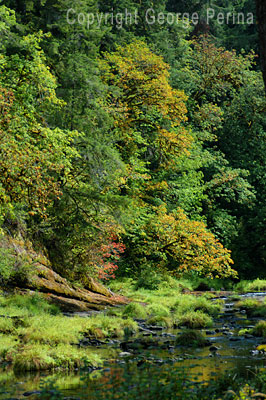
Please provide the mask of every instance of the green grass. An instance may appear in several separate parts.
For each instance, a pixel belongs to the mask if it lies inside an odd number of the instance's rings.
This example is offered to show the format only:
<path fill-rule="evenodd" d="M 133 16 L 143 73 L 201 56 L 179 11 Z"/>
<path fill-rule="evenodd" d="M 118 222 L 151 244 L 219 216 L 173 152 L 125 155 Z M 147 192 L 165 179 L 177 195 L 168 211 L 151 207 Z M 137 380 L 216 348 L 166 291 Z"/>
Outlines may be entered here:
<path fill-rule="evenodd" d="M 80 367 L 85 362 L 98 365 L 101 361 L 99 357 L 92 351 L 85 349 L 79 349 L 77 345 L 82 337 L 96 337 L 104 339 L 110 337 L 123 337 L 126 331 L 129 335 L 138 331 L 138 324 L 129 317 L 119 317 L 103 314 L 97 314 L 93 315 L 88 318 L 74 317 L 66 317 L 59 313 L 39 295 L 22 298 L 23 296 L 16 296 L 12 297 L 0 297 L 0 314 L 5 316 L 0 318 L 0 356 L 3 360 L 11 362 L 15 370 L 23 371 L 42 370 L 57 368 L 71 369 Z M 7 318 L 7 316 L 12 316 L 12 318 Z"/>
<path fill-rule="evenodd" d="M 62 369 L 71 370 L 83 366 L 85 363 L 91 365 L 100 365 L 103 361 L 95 354 L 90 354 L 89 350 L 76 348 L 70 345 L 60 344 L 54 347 L 52 347 L 36 343 L 34 344 L 29 344 L 24 347 L 21 352 L 17 353 L 14 357 L 14 371 L 23 371 L 46 370 L 52 369 L 60 367 Z"/>
<path fill-rule="evenodd" d="M 6 297 L 1 296 L 0 301 L 0 307 L 9 310 L 19 310 L 26 311 L 28 315 L 38 315 L 41 313 L 56 315 L 60 314 L 60 310 L 57 306 L 48 303 L 43 296 L 37 293 L 29 295 L 14 295 Z"/>
<path fill-rule="evenodd" d="M 126 306 L 123 312 L 123 315 L 126 316 L 138 319 L 145 319 L 147 316 L 147 312 L 144 306 L 138 303 L 136 303 L 132 302 Z"/>
<path fill-rule="evenodd" d="M 0 338 L 0 356 L 4 361 L 8 361 L 12 360 L 13 356 L 16 352 L 19 344 L 18 338 L 16 336 L 6 335 L 2 335 L 1 333 Z"/>
<path fill-rule="evenodd" d="M 0 317 L 0 333 L 4 333 L 8 334 L 14 332 L 16 328 L 15 328 L 13 319 L 5 317 Z"/>
<path fill-rule="evenodd" d="M 263 302 L 259 301 L 255 299 L 245 299 L 236 303 L 236 306 L 242 309 L 246 310 L 247 316 L 250 317 L 265 317 L 266 315 L 266 305 L 265 301 Z"/>
<path fill-rule="evenodd" d="M 266 291 L 266 280 L 258 279 L 251 281 L 243 280 L 240 282 L 235 286 L 235 290 L 240 293 L 257 292 L 262 292 Z"/>
<path fill-rule="evenodd" d="M 191 329 L 197 329 L 211 327 L 213 324 L 212 318 L 206 314 L 201 311 L 187 311 L 186 313 L 178 315 L 175 324 L 178 326 L 184 326 Z"/>
<path fill-rule="evenodd" d="M 173 319 L 165 316 L 161 316 L 157 315 L 159 316 L 154 316 L 150 318 L 147 320 L 147 324 L 151 325 L 160 326 L 168 328 L 171 328 L 173 325 Z"/>
<path fill-rule="evenodd" d="M 147 306 L 146 310 L 149 315 L 161 317 L 169 317 L 170 315 L 170 311 L 168 307 L 163 305 L 158 304 L 154 303 L 156 304 L 152 304 L 148 306 Z"/>
<path fill-rule="evenodd" d="M 85 320 L 86 321 L 85 330 L 86 335 L 93 337 L 99 335 L 103 338 L 106 337 L 123 337 L 125 329 L 129 332 L 133 333 L 138 331 L 138 327 L 137 323 L 130 318 L 126 318 L 108 316 L 103 314 L 99 314 Z"/>
<path fill-rule="evenodd" d="M 199 297 L 191 295 L 182 295 L 177 298 L 173 308 L 175 313 L 178 314 L 182 314 L 189 311 L 201 311 L 208 314 L 212 316 L 216 316 L 222 309 L 223 302 L 221 301 L 215 303 L 202 296 Z"/>
<path fill-rule="evenodd" d="M 251 333 L 256 336 L 261 337 L 266 337 L 266 321 L 259 321 L 255 326 L 255 327 L 251 329 Z"/>
<path fill-rule="evenodd" d="M 130 304 L 125 307 L 122 315 L 140 319 L 148 318 L 147 323 L 153 325 L 158 325 L 167 327 L 171 327 L 175 324 L 179 325 L 183 323 L 186 326 L 193 328 L 207 327 L 212 325 L 212 317 L 218 315 L 222 310 L 224 302 L 220 300 L 216 301 L 212 301 L 208 298 L 207 294 L 202 296 L 196 296 L 188 294 L 182 294 L 181 291 L 189 287 L 189 283 L 183 280 L 179 281 L 173 278 L 169 277 L 160 283 L 158 290 L 139 289 L 135 290 L 134 281 L 130 279 L 112 283 L 112 290 L 117 290 L 126 296 L 134 298 L 135 302 Z M 136 301 L 146 304 L 146 307 L 136 302 Z M 192 288 L 190 283 L 190 289 Z"/>

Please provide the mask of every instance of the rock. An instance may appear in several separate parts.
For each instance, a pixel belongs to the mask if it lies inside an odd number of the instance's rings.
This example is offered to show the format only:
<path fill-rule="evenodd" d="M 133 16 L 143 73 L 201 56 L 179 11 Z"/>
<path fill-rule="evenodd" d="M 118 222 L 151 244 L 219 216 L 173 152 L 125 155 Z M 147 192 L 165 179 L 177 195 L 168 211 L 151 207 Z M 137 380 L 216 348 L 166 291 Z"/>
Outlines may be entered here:
<path fill-rule="evenodd" d="M 240 337 L 233 336 L 229 338 L 229 341 L 239 341 L 243 339 Z"/>
<path fill-rule="evenodd" d="M 150 330 L 155 330 L 160 331 L 164 329 L 164 327 L 160 326 L 156 326 L 150 325 L 146 327 Z"/>
<path fill-rule="evenodd" d="M 255 337 L 251 334 L 246 334 L 243 336 L 247 339 L 252 339 Z"/>
<path fill-rule="evenodd" d="M 209 350 L 214 353 L 215 351 L 216 353 L 219 349 L 220 348 L 214 345 L 213 344 L 210 348 L 209 346 Z"/>
<path fill-rule="evenodd" d="M 128 352 L 121 352 L 121 354 L 120 352 L 118 356 L 122 358 L 125 357 L 133 356 L 132 355 L 132 353 Z"/>
<path fill-rule="evenodd" d="M 38 390 L 34 391 L 30 391 L 23 393 L 23 397 L 24 396 L 26 397 L 31 396 L 35 394 L 39 394 L 42 392 Z"/>

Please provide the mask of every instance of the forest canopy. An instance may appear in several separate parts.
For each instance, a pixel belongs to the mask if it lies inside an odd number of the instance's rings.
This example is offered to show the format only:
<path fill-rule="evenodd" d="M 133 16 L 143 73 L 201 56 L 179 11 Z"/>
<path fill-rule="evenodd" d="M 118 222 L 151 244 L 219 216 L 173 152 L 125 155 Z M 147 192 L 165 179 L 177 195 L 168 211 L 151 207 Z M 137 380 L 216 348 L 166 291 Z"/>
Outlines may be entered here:
<path fill-rule="evenodd" d="M 176 276 L 186 273 L 221 278 L 252 277 L 265 275 L 266 251 L 265 223 L 266 215 L 266 101 L 257 43 L 254 6 L 252 0 L 242 0 L 233 5 L 233 1 L 215 2 L 212 17 L 202 2 L 181 1 L 178 8 L 175 1 L 158 0 L 155 5 L 149 0 L 135 2 L 131 0 L 105 1 L 26 0 L 22 2 L 6 0 L 0 7 L 0 230 L 1 236 L 21 234 L 48 257 L 54 270 L 68 279 L 85 284 L 89 276 L 107 280 L 117 276 L 137 276 L 144 271 L 166 272 Z M 10 268 L 5 261 L 6 252 L 0 252 L 0 271 Z M 246 16 L 244 25 L 232 20 L 237 13 Z M 178 12 L 188 14 L 183 21 L 172 18 Z M 222 24 L 216 17 L 223 10 L 225 20 Z M 145 23 L 148 9 L 149 13 L 150 23 Z M 196 12 L 199 21 L 190 18 Z M 120 13 L 120 20 L 113 20 Z"/>

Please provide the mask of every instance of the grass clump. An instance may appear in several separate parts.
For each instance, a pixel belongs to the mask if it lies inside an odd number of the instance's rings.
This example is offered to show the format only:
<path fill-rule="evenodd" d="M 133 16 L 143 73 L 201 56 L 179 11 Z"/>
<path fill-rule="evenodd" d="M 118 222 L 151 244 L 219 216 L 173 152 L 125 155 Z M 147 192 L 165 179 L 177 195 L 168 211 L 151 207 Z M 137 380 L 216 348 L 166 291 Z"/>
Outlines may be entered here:
<path fill-rule="evenodd" d="M 243 280 L 236 285 L 235 290 L 240 293 L 257 292 L 262 292 L 266 291 L 266 280 L 257 279 L 253 281 L 251 281 Z"/>
<path fill-rule="evenodd" d="M 176 320 L 176 325 L 179 326 L 184 326 L 188 328 L 194 329 L 210 327 L 212 326 L 213 322 L 211 317 L 201 311 L 189 311 L 181 315 L 179 315 Z"/>
<path fill-rule="evenodd" d="M 91 337 L 95 337 L 99 339 L 107 337 L 122 337 L 124 334 L 125 328 L 128 333 L 134 333 L 138 331 L 138 324 L 130 318 L 125 319 L 123 318 L 113 317 L 105 315 L 99 314 L 86 320 L 85 331 L 84 330 L 85 335 Z"/>
<path fill-rule="evenodd" d="M 29 319 L 30 323 L 30 326 L 26 328 L 22 328 L 18 329 L 18 332 L 23 341 L 27 343 L 30 342 L 37 342 L 52 345 L 62 343 L 78 343 L 82 336 L 82 333 L 85 329 L 85 323 L 84 319 L 77 317 L 72 318 L 68 318 L 63 316 L 53 316 L 44 314 L 40 314 L 39 316 L 32 317 Z"/>
<path fill-rule="evenodd" d="M 126 306 L 123 312 L 123 315 L 126 316 L 138 319 L 145 319 L 147 316 L 147 312 L 144 307 L 144 306 L 138 303 L 136 303 L 132 302 Z"/>
<path fill-rule="evenodd" d="M 14 336 L 8 335 L 10 336 L 4 335 L 0 335 L 0 357 L 5 361 L 11 361 L 15 353 L 19 343 L 18 339 Z"/>
<path fill-rule="evenodd" d="M 54 347 L 50 347 L 46 345 L 41 345 L 37 343 L 34 344 L 26 345 L 22 350 L 15 355 L 14 360 L 14 371 L 25 371 L 48 370 L 56 368 L 66 369 L 69 370 L 83 366 L 84 364 L 97 365 L 101 364 L 101 359 L 95 354 L 89 354 L 87 350 L 79 349 L 70 345 L 61 344 Z"/>
<path fill-rule="evenodd" d="M 266 337 L 266 321 L 259 321 L 255 326 L 255 327 L 251 329 L 251 333 L 256 336 L 261 337 Z"/>
<path fill-rule="evenodd" d="M 146 310 L 149 315 L 161 317 L 169 317 L 170 315 L 170 311 L 168 307 L 163 305 L 157 304 L 152 304 L 148 306 L 147 306 Z"/>
<path fill-rule="evenodd" d="M 15 331 L 15 329 L 14 322 L 12 318 L 4 317 L 0 317 L 0 333 L 11 333 Z"/>
<path fill-rule="evenodd" d="M 266 306 L 265 302 L 263 303 L 255 299 L 246 299 L 242 301 L 240 301 L 235 305 L 238 307 L 241 309 L 242 309 L 246 310 L 247 316 L 250 317 L 262 317 L 266 316 Z"/>
<path fill-rule="evenodd" d="M 0 302 L 0 306 L 8 309 L 16 309 L 19 311 L 23 310 L 25 312 L 29 315 L 38 315 L 41 313 L 56 315 L 61 314 L 61 313 L 58 307 L 52 304 L 49 304 L 43 296 L 37 293 L 32 294 L 34 295 L 14 295 L 6 297 L 7 298 L 2 297 Z M 18 314 L 21 315 L 20 311 Z"/>
<path fill-rule="evenodd" d="M 177 298 L 173 308 L 175 313 L 175 314 L 180 315 L 187 312 L 192 311 L 201 311 L 210 315 L 215 316 L 222 310 L 222 302 L 217 302 L 215 303 L 202 296 L 198 297 L 190 295 L 182 295 Z"/>
<path fill-rule="evenodd" d="M 170 328 L 173 326 L 173 321 L 172 319 L 168 317 L 162 316 L 157 315 L 157 316 L 152 317 L 147 320 L 147 323 L 150 325 L 160 326 Z"/>
<path fill-rule="evenodd" d="M 53 358 L 49 354 L 50 347 L 37 344 L 32 345 L 24 346 L 23 350 L 17 353 L 14 358 L 14 362 L 13 367 L 15 371 L 27 371 L 42 370 L 53 369 L 55 366 L 55 362 Z"/>
<path fill-rule="evenodd" d="M 63 345 L 61 344 L 50 350 L 50 356 L 54 359 L 55 365 L 59 367 L 61 366 L 65 369 L 71 370 L 72 369 L 81 367 L 85 364 L 95 366 L 99 366 L 102 362 L 101 358 L 97 354 L 91 353 L 85 349 L 81 349 L 74 347 L 70 345 Z"/>
<path fill-rule="evenodd" d="M 177 338 L 176 343 L 177 345 L 195 347 L 202 347 L 206 346 L 210 344 L 208 340 L 205 335 L 201 331 L 193 330 L 186 330 L 180 334 Z"/>

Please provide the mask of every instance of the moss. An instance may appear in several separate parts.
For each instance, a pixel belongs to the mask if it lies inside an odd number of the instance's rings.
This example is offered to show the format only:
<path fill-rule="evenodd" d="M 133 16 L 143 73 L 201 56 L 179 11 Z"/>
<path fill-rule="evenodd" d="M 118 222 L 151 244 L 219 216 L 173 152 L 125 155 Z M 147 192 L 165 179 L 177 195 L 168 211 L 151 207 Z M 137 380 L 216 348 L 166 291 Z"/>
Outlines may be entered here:
<path fill-rule="evenodd" d="M 205 335 L 201 332 L 196 330 L 186 330 L 180 334 L 177 339 L 176 342 L 177 345 L 195 347 L 202 347 L 206 346 L 210 344 L 208 340 Z"/>
<path fill-rule="evenodd" d="M 144 306 L 138 303 L 136 303 L 132 302 L 126 306 L 123 312 L 123 315 L 126 316 L 139 319 L 145 319 L 147 316 L 147 312 L 144 307 Z"/>
<path fill-rule="evenodd" d="M 240 329 L 238 333 L 238 336 L 243 336 L 249 333 L 251 333 L 252 330 L 248 328 L 242 328 L 244 329 Z"/>

